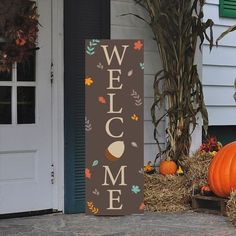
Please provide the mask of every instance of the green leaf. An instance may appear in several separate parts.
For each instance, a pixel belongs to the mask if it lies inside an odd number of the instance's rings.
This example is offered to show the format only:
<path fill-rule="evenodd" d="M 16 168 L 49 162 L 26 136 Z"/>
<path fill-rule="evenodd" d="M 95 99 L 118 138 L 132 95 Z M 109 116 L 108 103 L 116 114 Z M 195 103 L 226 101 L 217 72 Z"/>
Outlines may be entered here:
<path fill-rule="evenodd" d="M 143 71 L 144 69 L 144 63 L 141 63 L 140 61 L 140 67 Z"/>
<path fill-rule="evenodd" d="M 92 50 L 93 52 L 95 48 L 91 47 L 87 47 L 87 50 L 91 52 Z"/>
<path fill-rule="evenodd" d="M 94 51 L 90 51 L 86 50 L 86 53 L 91 56 L 92 55 L 94 55 Z"/>
<path fill-rule="evenodd" d="M 101 40 L 93 39 L 92 42 L 98 44 L 100 41 Z"/>
<path fill-rule="evenodd" d="M 98 160 L 94 160 L 92 166 L 94 167 L 98 165 L 99 161 Z"/>
<path fill-rule="evenodd" d="M 137 194 L 141 191 L 139 186 L 135 185 L 133 185 L 131 189 L 132 192 L 136 194 Z"/>
<path fill-rule="evenodd" d="M 90 41 L 89 42 L 89 46 L 87 46 L 86 51 L 87 54 L 91 56 L 95 54 L 95 48 L 100 41 L 95 39 L 94 39 Z"/>

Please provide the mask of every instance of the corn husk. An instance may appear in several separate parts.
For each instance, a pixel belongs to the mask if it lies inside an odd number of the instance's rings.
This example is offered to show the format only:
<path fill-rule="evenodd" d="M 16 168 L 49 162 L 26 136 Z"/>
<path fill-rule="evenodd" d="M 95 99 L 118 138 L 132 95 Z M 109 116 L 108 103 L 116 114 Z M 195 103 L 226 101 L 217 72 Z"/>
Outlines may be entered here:
<path fill-rule="evenodd" d="M 165 152 L 172 160 L 177 161 L 183 156 L 189 154 L 191 142 L 191 134 L 198 125 L 197 115 L 201 113 L 204 131 L 207 131 L 208 121 L 208 115 L 204 100 L 202 85 L 198 72 L 197 66 L 195 62 L 196 52 L 202 45 L 205 39 L 209 43 L 210 49 L 213 47 L 213 21 L 209 19 L 205 21 L 204 10 L 205 1 L 199 0 L 185 1 L 187 0 L 180 0 L 176 1 L 172 0 L 136 0 L 134 1 L 144 8 L 148 16 L 144 18 L 139 15 L 131 13 L 130 14 L 148 23 L 151 28 L 156 41 L 163 68 L 156 74 L 153 86 L 154 90 L 154 100 L 151 111 L 152 122 L 154 126 L 154 138 L 158 145 L 160 151 L 162 150 L 160 144 L 160 128 L 162 125 L 163 119 L 167 117 L 167 130 L 166 128 L 167 143 Z M 158 110 L 165 104 L 165 112 L 160 118 Z"/>

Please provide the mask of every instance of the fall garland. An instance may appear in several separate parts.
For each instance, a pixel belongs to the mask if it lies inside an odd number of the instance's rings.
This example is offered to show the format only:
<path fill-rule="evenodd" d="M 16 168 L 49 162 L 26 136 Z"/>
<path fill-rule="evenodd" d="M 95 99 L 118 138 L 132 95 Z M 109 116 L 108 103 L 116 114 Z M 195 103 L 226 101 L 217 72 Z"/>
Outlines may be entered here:
<path fill-rule="evenodd" d="M 37 42 L 38 24 L 39 26 L 38 17 L 36 3 L 35 1 L 25 0 L 1 0 L 0 5 L 0 71 L 10 70 L 13 63 L 22 63 L 26 61 L 33 53 L 37 49 Z"/>

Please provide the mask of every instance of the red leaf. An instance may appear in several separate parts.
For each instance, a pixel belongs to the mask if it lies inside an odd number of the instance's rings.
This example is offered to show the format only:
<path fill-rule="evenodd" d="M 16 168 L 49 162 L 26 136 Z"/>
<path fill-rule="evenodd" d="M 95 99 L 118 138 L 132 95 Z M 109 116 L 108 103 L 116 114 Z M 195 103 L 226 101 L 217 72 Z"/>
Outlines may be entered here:
<path fill-rule="evenodd" d="M 102 96 L 100 96 L 99 98 L 98 96 L 98 100 L 101 104 L 105 104 L 106 103 L 106 99 Z"/>
<path fill-rule="evenodd" d="M 144 210 L 145 206 L 144 202 L 143 204 L 142 202 L 139 208 L 139 210 Z"/>
<path fill-rule="evenodd" d="M 141 49 L 143 46 L 142 42 L 139 40 L 135 42 L 134 45 L 134 49 L 137 50 L 141 50 Z"/>
<path fill-rule="evenodd" d="M 86 168 L 85 171 L 85 177 L 91 179 L 91 174 L 90 169 Z"/>

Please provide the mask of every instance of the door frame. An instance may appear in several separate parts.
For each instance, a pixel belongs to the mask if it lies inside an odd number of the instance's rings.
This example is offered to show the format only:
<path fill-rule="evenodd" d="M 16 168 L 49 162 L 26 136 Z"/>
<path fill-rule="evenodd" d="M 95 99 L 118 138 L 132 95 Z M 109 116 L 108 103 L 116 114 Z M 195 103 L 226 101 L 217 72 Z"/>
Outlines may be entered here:
<path fill-rule="evenodd" d="M 52 150 L 52 161 L 53 165 L 52 170 L 55 174 L 55 178 L 54 178 L 52 202 L 53 202 L 53 209 L 64 212 L 64 30 L 63 23 L 64 9 L 64 5 L 63 0 L 51 0 L 52 8 L 51 6 L 52 22 L 52 53 L 52 59 L 53 66 L 51 71 L 52 85 Z"/>

